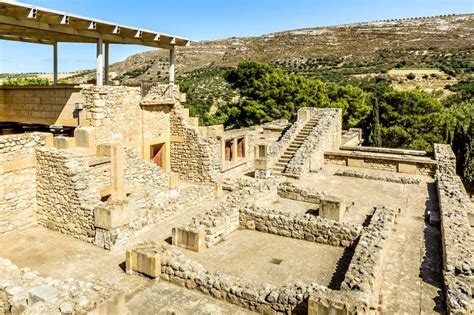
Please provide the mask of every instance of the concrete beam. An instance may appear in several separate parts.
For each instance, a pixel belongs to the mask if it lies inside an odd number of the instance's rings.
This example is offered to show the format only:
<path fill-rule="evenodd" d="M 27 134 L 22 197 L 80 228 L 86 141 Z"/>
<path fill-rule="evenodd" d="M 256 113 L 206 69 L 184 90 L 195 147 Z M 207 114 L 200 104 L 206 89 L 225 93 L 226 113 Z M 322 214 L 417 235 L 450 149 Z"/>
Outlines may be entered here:
<path fill-rule="evenodd" d="M 97 42 L 97 46 L 96 63 L 96 86 L 103 86 L 103 77 L 104 79 L 103 72 L 103 42 L 102 38 L 99 38 Z"/>

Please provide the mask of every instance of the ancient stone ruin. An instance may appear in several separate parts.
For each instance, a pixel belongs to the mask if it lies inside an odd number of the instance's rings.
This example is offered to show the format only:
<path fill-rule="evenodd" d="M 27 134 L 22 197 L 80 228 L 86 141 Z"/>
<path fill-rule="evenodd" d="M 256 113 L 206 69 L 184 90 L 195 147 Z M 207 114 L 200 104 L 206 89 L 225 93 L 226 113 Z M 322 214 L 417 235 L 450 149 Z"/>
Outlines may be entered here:
<path fill-rule="evenodd" d="M 269 314 L 406 314 L 429 313 L 472 314 L 474 307 L 472 287 L 474 283 L 472 204 L 455 170 L 455 157 L 449 145 L 434 144 L 434 154 L 410 150 L 364 147 L 361 129 L 342 130 L 341 109 L 301 107 L 294 121 L 280 120 L 247 128 L 226 131 L 222 125 L 202 127 L 185 106 L 186 97 L 174 83 L 174 45 L 186 45 L 186 40 L 178 38 L 158 38 L 139 33 L 149 44 L 171 50 L 170 85 L 150 83 L 142 88 L 96 84 L 32 87 L 0 87 L 0 314 L 110 314 L 203 313 L 242 314 L 255 312 Z M 127 43 L 136 43 L 136 35 L 131 34 Z"/>
<path fill-rule="evenodd" d="M 454 156 L 449 146 L 436 144 L 434 156 L 418 151 L 361 147 L 360 131 L 341 131 L 341 112 L 336 109 L 301 108 L 295 122 L 280 121 L 244 129 L 225 131 L 222 126 L 201 127 L 182 104 L 186 97 L 174 86 L 171 95 L 164 92 L 168 87 L 156 86 L 143 96 L 139 88 L 82 86 L 74 89 L 74 98 L 85 104 L 81 125 L 67 136 L 40 131 L 0 135 L 0 240 L 2 244 L 0 266 L 0 313 L 43 312 L 77 313 L 94 311 L 114 313 L 139 312 L 143 306 L 139 300 L 146 294 L 159 294 L 168 281 L 171 285 L 164 294 L 184 294 L 181 290 L 191 290 L 192 299 L 210 304 L 225 300 L 224 309 L 235 307 L 263 313 L 306 313 L 310 314 L 351 313 L 433 312 L 468 313 L 472 311 L 472 228 L 470 221 L 472 205 L 455 170 Z M 27 89 L 15 90 L 1 89 L 0 105 L 34 106 L 36 101 L 24 97 Z M 35 92 L 43 99 L 59 91 L 49 88 Z M 50 251 L 59 250 L 63 257 L 51 257 Z M 161 305 L 179 310 L 179 305 Z M 17 101 L 21 96 L 25 105 Z"/>

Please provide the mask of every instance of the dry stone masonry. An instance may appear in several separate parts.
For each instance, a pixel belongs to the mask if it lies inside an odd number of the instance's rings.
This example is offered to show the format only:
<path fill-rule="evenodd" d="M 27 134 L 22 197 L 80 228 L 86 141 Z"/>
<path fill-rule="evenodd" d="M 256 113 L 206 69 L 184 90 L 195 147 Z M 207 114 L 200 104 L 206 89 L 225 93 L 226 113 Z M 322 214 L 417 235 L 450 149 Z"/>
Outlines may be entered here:
<path fill-rule="evenodd" d="M 449 145 L 435 144 L 435 157 L 438 163 L 438 168 L 436 175 L 439 204 L 441 215 L 441 227 L 443 247 L 443 257 L 444 277 L 446 289 L 446 298 L 448 310 L 452 313 L 457 313 L 470 314 L 474 309 L 473 299 L 474 269 L 474 241 L 472 232 L 472 228 L 469 223 L 468 214 L 472 210 L 472 206 L 468 196 L 460 179 L 456 174 L 456 168 L 455 157 Z"/>

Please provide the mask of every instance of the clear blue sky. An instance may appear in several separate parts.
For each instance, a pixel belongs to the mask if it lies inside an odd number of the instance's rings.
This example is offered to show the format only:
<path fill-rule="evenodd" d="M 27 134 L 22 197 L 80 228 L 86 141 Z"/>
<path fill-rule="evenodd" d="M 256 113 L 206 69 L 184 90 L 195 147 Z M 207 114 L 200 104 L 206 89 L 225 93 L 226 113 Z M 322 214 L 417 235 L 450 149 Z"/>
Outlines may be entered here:
<path fill-rule="evenodd" d="M 260 35 L 267 33 L 292 29 L 396 18 L 428 16 L 456 13 L 474 13 L 474 0 L 166 0 L 30 0 L 25 2 L 44 7 L 132 26 L 140 27 L 190 38 L 194 40 L 222 38 L 236 36 Z M 48 46 L 4 41 L 0 41 L 0 73 L 11 72 L 52 72 L 52 48 Z M 59 44 L 59 71 L 66 71 L 93 68 L 95 64 L 95 46 L 90 44 Z M 120 46 L 114 45 L 111 49 L 111 62 L 119 61 L 134 53 L 148 49 L 137 46 Z"/>

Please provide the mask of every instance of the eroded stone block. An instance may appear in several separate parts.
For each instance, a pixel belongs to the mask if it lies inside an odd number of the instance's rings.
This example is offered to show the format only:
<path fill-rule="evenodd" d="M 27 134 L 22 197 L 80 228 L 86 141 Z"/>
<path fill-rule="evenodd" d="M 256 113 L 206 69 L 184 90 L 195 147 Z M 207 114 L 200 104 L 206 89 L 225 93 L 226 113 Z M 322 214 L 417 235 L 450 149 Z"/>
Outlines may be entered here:
<path fill-rule="evenodd" d="M 347 166 L 352 167 L 357 167 L 362 168 L 366 165 L 364 165 L 364 161 L 365 160 L 361 159 L 348 158 L 347 161 Z"/>
<path fill-rule="evenodd" d="M 204 242 L 204 233 L 201 231 L 194 231 L 186 230 L 183 228 L 172 228 L 172 245 L 199 252 L 198 251 L 203 248 Z"/>
<path fill-rule="evenodd" d="M 341 221 L 345 210 L 345 205 L 343 201 L 338 198 L 324 198 L 326 199 L 321 199 L 320 202 L 319 206 L 320 216 L 323 218 L 329 219 L 337 221 Z"/>
<path fill-rule="evenodd" d="M 161 273 L 161 257 L 159 249 L 155 244 L 151 243 L 149 244 L 141 245 L 131 250 L 126 252 L 126 272 L 131 275 L 134 271 L 148 276 L 154 278 L 158 277 Z"/>
<path fill-rule="evenodd" d="M 37 302 L 47 302 L 55 298 L 59 295 L 59 291 L 53 287 L 49 285 L 41 285 L 31 289 L 28 293 L 29 293 L 29 303 L 27 304 L 33 304 Z"/>
<path fill-rule="evenodd" d="M 411 164 L 399 163 L 398 166 L 398 172 L 403 173 L 412 174 L 416 174 L 418 173 L 418 169 L 416 165 L 417 164 Z"/>
<path fill-rule="evenodd" d="M 127 202 L 115 202 L 111 204 L 102 205 L 98 206 L 94 209 L 94 214 L 95 226 L 104 229 L 108 230 L 125 225 L 129 223 L 131 219 L 131 215 L 129 207 Z"/>

